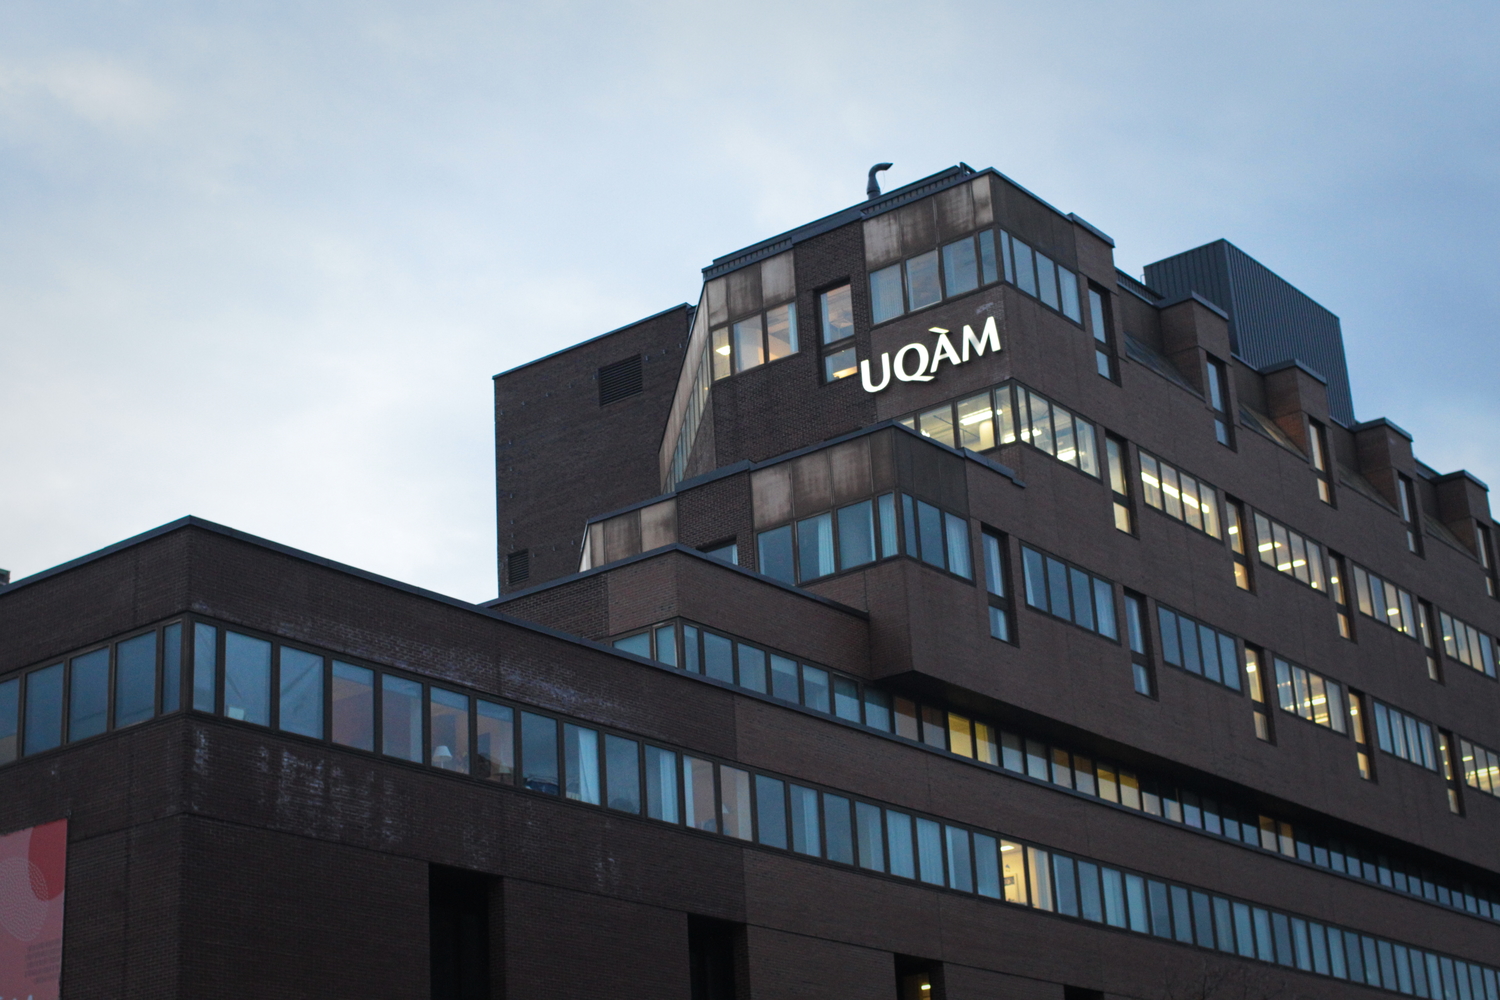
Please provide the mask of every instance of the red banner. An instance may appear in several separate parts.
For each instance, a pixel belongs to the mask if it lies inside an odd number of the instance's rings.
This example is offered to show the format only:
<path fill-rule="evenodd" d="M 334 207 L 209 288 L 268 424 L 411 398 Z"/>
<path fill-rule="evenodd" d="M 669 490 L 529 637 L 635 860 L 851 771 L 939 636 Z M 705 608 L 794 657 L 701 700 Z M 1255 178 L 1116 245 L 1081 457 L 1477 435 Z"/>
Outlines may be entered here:
<path fill-rule="evenodd" d="M 67 820 L 61 820 L 0 836 L 0 1000 L 58 1000 L 61 967 L 67 836 Z"/>

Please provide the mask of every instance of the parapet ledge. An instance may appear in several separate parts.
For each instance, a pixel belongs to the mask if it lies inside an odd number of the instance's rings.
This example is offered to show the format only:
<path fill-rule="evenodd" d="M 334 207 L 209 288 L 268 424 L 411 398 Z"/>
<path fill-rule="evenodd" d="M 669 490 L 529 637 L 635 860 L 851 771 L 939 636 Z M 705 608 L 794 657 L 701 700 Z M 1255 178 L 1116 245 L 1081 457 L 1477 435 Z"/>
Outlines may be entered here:
<path fill-rule="evenodd" d="M 1358 432 L 1379 427 L 1383 427 L 1398 434 L 1409 442 L 1414 441 L 1411 434 L 1386 418 L 1382 417 L 1354 424 L 1349 429 L 1353 432 Z"/>
<path fill-rule="evenodd" d="M 1152 303 L 1156 308 L 1164 310 L 1191 300 L 1205 307 L 1226 321 L 1231 320 L 1227 312 L 1195 291 L 1170 299 L 1163 300 Z"/>
<path fill-rule="evenodd" d="M 1329 381 L 1322 374 L 1299 359 L 1289 358 L 1263 366 L 1257 370 L 1260 375 L 1265 376 L 1292 368 L 1298 369 L 1326 386 Z M 1357 425 L 1352 430 L 1366 425 Z"/>

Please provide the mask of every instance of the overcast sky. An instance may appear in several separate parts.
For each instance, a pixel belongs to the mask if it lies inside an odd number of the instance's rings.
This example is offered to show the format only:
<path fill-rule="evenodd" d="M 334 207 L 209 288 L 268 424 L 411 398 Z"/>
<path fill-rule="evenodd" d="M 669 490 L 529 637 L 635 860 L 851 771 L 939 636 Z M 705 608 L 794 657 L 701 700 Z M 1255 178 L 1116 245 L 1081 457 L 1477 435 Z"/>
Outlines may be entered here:
<path fill-rule="evenodd" d="M 993 167 L 1114 236 L 1125 270 L 1224 236 L 1342 317 L 1358 418 L 1385 416 L 1415 434 L 1417 455 L 1443 472 L 1462 467 L 1500 487 L 1500 301 L 1495 244 L 1500 214 L 1500 6 L 1492 2 L 933 2 L 656 3 L 114 2 L 7 0 L 0 6 L 0 564 L 22 577 L 189 513 L 465 599 L 495 595 L 492 374 L 695 296 L 709 259 L 861 200 L 868 165 L 889 159 L 888 189 L 959 162 Z"/>

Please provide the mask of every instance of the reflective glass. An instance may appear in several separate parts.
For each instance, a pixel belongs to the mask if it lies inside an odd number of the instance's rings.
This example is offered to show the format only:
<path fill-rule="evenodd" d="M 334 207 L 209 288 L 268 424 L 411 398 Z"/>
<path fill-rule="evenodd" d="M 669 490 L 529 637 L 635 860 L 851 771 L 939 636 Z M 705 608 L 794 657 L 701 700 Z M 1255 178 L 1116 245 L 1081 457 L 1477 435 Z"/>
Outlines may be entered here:
<path fill-rule="evenodd" d="M 792 525 L 788 524 L 772 530 L 758 533 L 758 567 L 760 573 L 785 583 L 794 583 L 796 579 L 794 568 L 792 533 Z"/>
<path fill-rule="evenodd" d="M 641 812 L 640 791 L 640 768 L 638 752 L 638 744 L 634 741 L 607 734 L 605 738 L 605 774 L 608 806 L 612 809 L 637 814 Z"/>
<path fill-rule="evenodd" d="M 198 711 L 215 712 L 216 703 L 217 631 L 213 626 L 195 622 L 194 629 L 193 673 L 193 708 Z"/>
<path fill-rule="evenodd" d="M 833 680 L 834 706 L 834 714 L 843 719 L 856 722 L 860 721 L 859 695 L 857 683 L 849 679 L 835 676 Z"/>
<path fill-rule="evenodd" d="M 1103 901 L 1101 895 L 1098 869 L 1096 865 L 1079 860 L 1077 866 L 1080 915 L 1086 920 L 1097 922 L 1104 922 Z"/>
<path fill-rule="evenodd" d="M 564 762 L 566 776 L 565 795 L 569 799 L 597 805 L 601 800 L 598 733 L 594 730 L 566 723 L 563 728 L 563 740 Z"/>
<path fill-rule="evenodd" d="M 899 263 L 869 274 L 871 298 L 872 322 L 876 324 L 901 316 L 905 311 L 902 286 L 902 269 Z"/>
<path fill-rule="evenodd" d="M 946 840 L 948 867 L 948 884 L 950 888 L 965 892 L 974 892 L 973 869 L 970 850 L 970 839 L 968 831 L 958 827 L 946 826 L 944 831 Z"/>
<path fill-rule="evenodd" d="M 1040 298 L 1045 304 L 1056 310 L 1059 306 L 1055 266 L 1053 261 L 1038 251 L 1036 258 Z"/>
<path fill-rule="evenodd" d="M 335 743 L 368 751 L 374 751 L 374 671 L 335 660 L 332 670 L 332 738 Z"/>
<path fill-rule="evenodd" d="M 1094 618 L 1092 610 L 1092 590 L 1090 577 L 1075 568 L 1069 570 L 1074 621 L 1081 626 L 1092 630 L 1094 626 Z"/>
<path fill-rule="evenodd" d="M 263 725 L 270 724 L 270 676 L 271 642 L 232 632 L 225 632 L 225 676 L 224 712 L 227 717 Z M 420 760 L 419 745 L 418 751 L 408 759 Z"/>
<path fill-rule="evenodd" d="M 999 280 L 999 272 L 995 246 L 994 231 L 986 230 L 978 234 L 982 283 L 989 284 Z"/>
<path fill-rule="evenodd" d="M 62 741 L 63 707 L 63 683 L 64 665 L 60 663 L 26 675 L 25 705 L 24 748 L 26 754 L 32 754 L 59 746 Z"/>
<path fill-rule="evenodd" d="M 1074 421 L 1071 413 L 1060 407 L 1053 407 L 1054 438 L 1057 458 L 1062 461 L 1075 466 L 1079 463 L 1074 433 Z"/>
<path fill-rule="evenodd" d="M 923 501 L 917 501 L 917 520 L 920 537 L 921 556 L 923 561 L 940 568 L 944 567 L 944 550 L 942 530 L 942 512 L 936 507 Z"/>
<path fill-rule="evenodd" d="M 557 796 L 560 790 L 557 741 L 557 724 L 554 719 L 522 711 L 521 716 L 521 738 L 523 786 L 527 789 Z"/>
<path fill-rule="evenodd" d="M 68 740 L 74 741 L 103 733 L 107 727 L 109 652 L 107 648 L 74 659 L 71 664 L 69 703 Z"/>
<path fill-rule="evenodd" d="M 881 558 L 896 556 L 899 551 L 899 545 L 896 524 L 895 499 L 893 494 L 885 494 L 878 498 L 881 531 Z"/>
<path fill-rule="evenodd" d="M 765 362 L 761 317 L 757 315 L 733 324 L 733 334 L 735 365 L 735 372 L 741 372 L 759 366 Z"/>
<path fill-rule="evenodd" d="M 933 820 L 917 817 L 915 821 L 917 838 L 917 849 L 919 876 L 921 881 L 940 886 L 944 884 L 943 849 L 940 824 Z"/>
<path fill-rule="evenodd" d="M 1049 454 L 1055 454 L 1055 448 L 1050 405 L 1046 399 L 1034 393 L 1026 393 L 1029 403 L 1029 419 L 1030 443 Z"/>
<path fill-rule="evenodd" d="M 772 361 L 794 354 L 799 350 L 795 308 L 791 302 L 768 310 L 766 314 L 766 327 L 768 351 L 768 360 Z"/>
<path fill-rule="evenodd" d="M 983 451 L 995 447 L 993 411 L 990 393 L 985 393 L 958 402 L 957 407 L 959 438 L 959 446 L 970 450 Z"/>
<path fill-rule="evenodd" d="M 476 751 L 474 773 L 480 778 L 510 785 L 514 779 L 514 729 L 513 712 L 511 708 L 479 699 L 476 703 Z"/>
<path fill-rule="evenodd" d="M 810 856 L 821 856 L 821 829 L 818 806 L 818 792 L 802 786 L 790 785 L 792 848 L 795 852 Z"/>
<path fill-rule="evenodd" d="M 730 344 L 728 327 L 720 327 L 712 331 L 712 356 L 713 378 L 717 380 L 731 375 L 732 357 L 732 348 Z"/>
<path fill-rule="evenodd" d="M 951 447 L 955 445 L 955 441 L 952 406 L 944 405 L 920 414 L 918 420 L 918 431 L 924 436 L 938 441 Z"/>
<path fill-rule="evenodd" d="M 1016 239 L 1011 239 L 1010 244 L 1014 260 L 1016 274 L 1015 281 L 1018 287 L 1025 293 L 1034 297 L 1037 293 L 1036 273 L 1034 267 L 1032 250 L 1028 245 Z"/>
<path fill-rule="evenodd" d="M 1070 607 L 1069 595 L 1068 572 L 1067 567 L 1059 560 L 1048 556 L 1047 560 L 1049 597 L 1051 614 L 1073 621 L 1074 615 Z"/>
<path fill-rule="evenodd" d="M 915 310 L 936 303 L 943 297 L 939 279 L 938 250 L 933 250 L 906 261 L 907 292 L 910 309 Z"/>
<path fill-rule="evenodd" d="M 852 336 L 854 332 L 851 289 L 848 284 L 819 294 L 819 301 L 822 335 L 824 345 L 834 343 Z"/>
<path fill-rule="evenodd" d="M 952 514 L 945 514 L 947 550 L 947 563 L 949 571 L 966 579 L 972 578 L 968 540 L 968 524 L 966 520 Z"/>
<path fill-rule="evenodd" d="M 747 841 L 752 840 L 752 817 L 749 773 L 736 767 L 720 766 L 721 811 L 723 827 L 721 832 L 730 837 Z"/>
<path fill-rule="evenodd" d="M 683 779 L 684 785 L 683 800 L 686 825 L 691 828 L 715 833 L 719 829 L 716 812 L 713 764 L 709 761 L 683 756 Z"/>
<path fill-rule="evenodd" d="M 855 375 L 858 371 L 858 362 L 856 349 L 853 345 L 824 355 L 824 374 L 825 380 L 830 382 Z"/>
<path fill-rule="evenodd" d="M 880 808 L 863 802 L 855 802 L 855 824 L 858 860 L 860 867 L 870 870 L 884 871 L 884 848 Z"/>
<path fill-rule="evenodd" d="M 1057 269 L 1060 289 L 1060 309 L 1071 320 L 1081 323 L 1081 309 L 1079 299 L 1078 280 L 1076 275 L 1069 270 L 1059 265 Z"/>
<path fill-rule="evenodd" d="M 280 649 L 279 726 L 281 730 L 320 739 L 323 734 L 323 658 L 318 655 L 284 646 Z"/>
<path fill-rule="evenodd" d="M 838 510 L 839 562 L 841 568 L 847 569 L 876 561 L 876 549 L 873 501 L 867 500 Z"/>
<path fill-rule="evenodd" d="M 19 708 L 20 678 L 14 678 L 0 683 L 0 765 L 11 762 L 18 758 Z"/>
<path fill-rule="evenodd" d="M 648 817 L 674 824 L 678 822 L 676 763 L 676 754 L 669 750 L 647 745 L 645 749 L 645 770 L 646 810 Z"/>
<path fill-rule="evenodd" d="M 976 258 L 974 239 L 970 237 L 947 245 L 942 248 L 943 266 L 947 296 L 953 296 L 970 291 L 979 286 L 978 262 Z"/>
<path fill-rule="evenodd" d="M 1100 473 L 1095 432 L 1093 425 L 1080 418 L 1075 421 L 1074 429 L 1078 456 L 1077 464 L 1080 470 L 1093 477 L 1098 478 Z"/>
<path fill-rule="evenodd" d="M 846 864 L 854 864 L 853 829 L 851 819 L 851 802 L 846 798 L 825 793 L 823 797 L 825 838 L 826 842 L 826 857 L 831 860 Z"/>
<path fill-rule="evenodd" d="M 776 697 L 794 703 L 800 702 L 798 678 L 798 664 L 793 660 L 772 653 L 770 657 L 771 679 L 771 693 Z"/>
<path fill-rule="evenodd" d="M 182 643 L 183 627 L 181 623 L 172 623 L 163 630 L 163 667 L 161 709 L 163 713 L 175 712 L 180 708 L 182 679 Z"/>
<path fill-rule="evenodd" d="M 121 642 L 116 646 L 115 713 L 115 728 L 121 728 L 150 719 L 155 714 L 157 637 L 154 631 Z"/>
<path fill-rule="evenodd" d="M 759 843 L 782 849 L 787 848 L 787 820 L 784 782 L 762 775 L 755 775 L 755 784 L 757 837 Z"/>
<path fill-rule="evenodd" d="M 704 656 L 704 674 L 710 678 L 731 684 L 735 683 L 733 655 L 733 644 L 730 639 L 713 633 L 703 632 Z"/>
<path fill-rule="evenodd" d="M 648 631 L 634 635 L 620 638 L 613 641 L 613 647 L 622 651 L 647 658 L 651 657 L 651 635 Z"/>
<path fill-rule="evenodd" d="M 1000 539 L 993 535 L 986 533 L 981 535 L 986 576 L 986 586 L 989 593 L 1004 597 L 1005 593 L 1000 543 Z"/>
<path fill-rule="evenodd" d="M 1103 579 L 1093 578 L 1093 584 L 1097 622 L 1097 632 L 1112 639 L 1118 638 L 1113 597 L 1113 587 Z"/>
<path fill-rule="evenodd" d="M 831 710 L 828 672 L 822 669 L 804 664 L 802 669 L 803 683 L 803 703 L 808 707 L 827 714 Z"/>
<path fill-rule="evenodd" d="M 890 870 L 892 874 L 912 879 L 916 878 L 916 867 L 915 854 L 912 836 L 911 817 L 907 814 L 891 810 L 885 811 L 890 859 Z"/>
<path fill-rule="evenodd" d="M 422 688 L 420 683 L 386 674 L 382 676 L 382 750 L 385 755 L 416 762 L 422 761 Z M 230 689 L 226 681 L 226 706 Z M 226 654 L 226 673 L 229 658 Z"/>
<path fill-rule="evenodd" d="M 658 661 L 671 666 L 677 666 L 677 655 L 676 628 L 672 624 L 655 628 L 655 639 L 656 649 L 655 656 Z M 731 559 L 732 564 L 737 560 Z"/>
<path fill-rule="evenodd" d="M 739 685 L 753 691 L 766 694 L 768 690 L 767 671 L 767 655 L 764 650 L 741 643 L 737 643 L 739 677 Z"/>
<path fill-rule="evenodd" d="M 435 767 L 460 773 L 469 773 L 469 699 L 465 695 L 431 687 L 429 700 L 430 764 Z"/>

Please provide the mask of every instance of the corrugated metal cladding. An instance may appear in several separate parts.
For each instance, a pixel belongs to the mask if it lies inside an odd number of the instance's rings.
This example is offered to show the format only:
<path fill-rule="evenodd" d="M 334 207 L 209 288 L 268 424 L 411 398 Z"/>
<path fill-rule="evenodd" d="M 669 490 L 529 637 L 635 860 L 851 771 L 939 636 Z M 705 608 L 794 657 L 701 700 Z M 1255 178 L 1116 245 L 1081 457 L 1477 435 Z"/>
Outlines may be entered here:
<path fill-rule="evenodd" d="M 1348 425 L 1355 419 L 1339 318 L 1227 240 L 1220 240 L 1145 266 L 1147 284 L 1170 300 L 1195 291 L 1229 313 L 1231 345 L 1237 355 L 1258 368 L 1294 358 L 1327 378 L 1330 416 Z"/>

